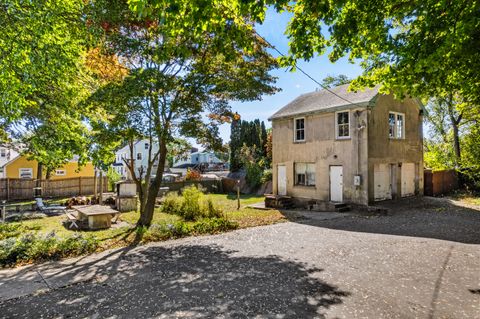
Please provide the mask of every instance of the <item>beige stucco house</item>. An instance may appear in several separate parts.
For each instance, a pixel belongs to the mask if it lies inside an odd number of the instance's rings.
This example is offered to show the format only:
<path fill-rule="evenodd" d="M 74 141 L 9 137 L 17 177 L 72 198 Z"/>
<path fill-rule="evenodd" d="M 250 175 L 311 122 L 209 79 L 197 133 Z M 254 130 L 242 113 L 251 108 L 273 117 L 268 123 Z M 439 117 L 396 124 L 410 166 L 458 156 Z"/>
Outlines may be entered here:
<path fill-rule="evenodd" d="M 293 197 L 299 203 L 316 201 L 327 202 L 341 202 L 365 205 L 381 200 L 423 194 L 423 144 L 422 121 L 423 107 L 417 99 L 407 98 L 402 101 L 397 100 L 391 95 L 378 94 L 378 88 L 355 92 L 347 92 L 348 84 L 331 89 L 317 91 L 301 95 L 271 116 L 273 135 L 273 194 Z"/>

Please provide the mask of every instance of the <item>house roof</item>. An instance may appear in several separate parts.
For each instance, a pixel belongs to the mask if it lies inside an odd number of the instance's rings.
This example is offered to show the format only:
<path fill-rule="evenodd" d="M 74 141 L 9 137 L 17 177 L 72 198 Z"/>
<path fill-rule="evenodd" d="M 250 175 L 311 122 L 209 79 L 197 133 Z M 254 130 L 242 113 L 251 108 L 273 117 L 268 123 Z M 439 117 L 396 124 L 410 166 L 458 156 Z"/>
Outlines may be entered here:
<path fill-rule="evenodd" d="M 328 90 L 325 89 L 304 94 L 301 95 L 289 103 L 271 116 L 269 120 L 307 114 L 311 113 L 331 111 L 349 108 L 352 106 L 368 106 L 371 101 L 377 96 L 378 92 L 379 86 L 361 91 L 353 92 L 348 91 L 349 84 L 344 84 Z"/>

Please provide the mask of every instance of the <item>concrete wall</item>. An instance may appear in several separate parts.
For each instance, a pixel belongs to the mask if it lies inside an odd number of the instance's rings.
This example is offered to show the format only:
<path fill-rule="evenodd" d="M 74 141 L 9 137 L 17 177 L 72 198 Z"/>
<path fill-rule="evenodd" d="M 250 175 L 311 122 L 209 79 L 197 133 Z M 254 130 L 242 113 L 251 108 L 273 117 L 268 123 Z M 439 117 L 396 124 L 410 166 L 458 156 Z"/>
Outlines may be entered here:
<path fill-rule="evenodd" d="M 298 198 L 313 199 L 326 201 L 330 200 L 330 189 L 329 166 L 334 165 L 343 165 L 343 201 L 367 204 L 368 199 L 366 186 L 368 181 L 367 169 L 368 165 L 367 149 L 368 150 L 366 129 L 357 131 L 358 123 L 367 123 L 367 109 L 355 109 L 350 111 L 350 139 L 335 139 L 335 113 L 323 113 L 305 116 L 306 142 L 294 142 L 293 130 L 294 122 L 293 118 L 273 120 L 272 124 L 273 130 L 273 192 L 277 194 L 277 165 L 286 165 L 287 173 L 287 195 Z M 294 185 L 294 162 L 316 163 L 316 186 L 304 186 Z M 362 185 L 358 187 L 353 185 L 354 174 L 362 175 Z M 358 110 L 359 118 L 355 115 Z"/>
<path fill-rule="evenodd" d="M 369 132 L 368 149 L 369 159 L 368 163 L 369 171 L 369 201 L 373 202 L 374 192 L 374 182 L 373 177 L 375 164 L 391 164 L 396 171 L 395 175 L 397 176 L 396 186 L 397 192 L 396 197 L 400 196 L 401 184 L 401 167 L 403 163 L 415 163 L 415 193 L 423 195 L 423 131 L 422 127 L 423 119 L 417 102 L 413 99 L 406 99 L 402 101 L 395 100 L 392 95 L 379 95 L 374 106 L 369 110 L 368 123 L 368 134 Z M 405 139 L 393 139 L 389 138 L 388 116 L 390 111 L 397 112 L 405 114 Z"/>

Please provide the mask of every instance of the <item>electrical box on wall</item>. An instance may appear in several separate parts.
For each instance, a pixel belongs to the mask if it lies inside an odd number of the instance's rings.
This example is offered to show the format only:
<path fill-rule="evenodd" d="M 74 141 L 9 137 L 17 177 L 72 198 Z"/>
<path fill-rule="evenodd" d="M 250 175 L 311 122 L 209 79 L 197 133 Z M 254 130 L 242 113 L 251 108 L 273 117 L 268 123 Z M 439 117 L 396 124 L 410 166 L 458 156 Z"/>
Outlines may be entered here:
<path fill-rule="evenodd" d="M 361 184 L 361 175 L 354 175 L 354 186 L 360 186 Z"/>

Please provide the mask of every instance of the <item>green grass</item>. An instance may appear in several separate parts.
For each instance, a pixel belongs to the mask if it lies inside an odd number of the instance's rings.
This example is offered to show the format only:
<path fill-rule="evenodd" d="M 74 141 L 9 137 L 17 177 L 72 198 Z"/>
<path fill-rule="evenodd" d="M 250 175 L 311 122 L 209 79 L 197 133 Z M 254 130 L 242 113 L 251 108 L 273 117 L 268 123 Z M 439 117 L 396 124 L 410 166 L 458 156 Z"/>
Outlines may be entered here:
<path fill-rule="evenodd" d="M 0 228 L 0 240 L 8 237 L 13 238 L 22 236 L 26 233 L 32 233 L 38 235 L 48 234 L 53 232 L 60 238 L 66 238 L 70 237 L 76 233 L 80 233 L 85 236 L 90 236 L 99 241 L 99 250 L 129 245 L 134 242 L 136 234 L 135 229 L 135 225 L 139 217 L 139 212 L 128 212 L 122 214 L 120 219 L 124 226 L 120 227 L 94 231 L 76 231 L 68 229 L 63 226 L 63 221 L 67 218 L 64 216 L 46 217 L 34 219 L 28 219 L 18 222 L 14 222 L 7 224 L 16 227 L 6 227 Z M 240 210 L 237 210 L 237 204 L 236 195 L 213 194 L 205 195 L 212 200 L 215 206 L 222 209 L 226 218 L 231 221 L 237 223 L 240 228 L 271 224 L 285 220 L 283 215 L 278 210 L 271 210 L 265 211 L 246 208 L 247 205 L 263 201 L 263 196 L 247 195 L 241 195 L 240 199 L 241 205 Z M 182 221 L 181 216 L 163 213 L 157 208 L 154 214 L 152 224 L 171 224 Z M 194 222 L 185 222 L 191 226 Z"/>

